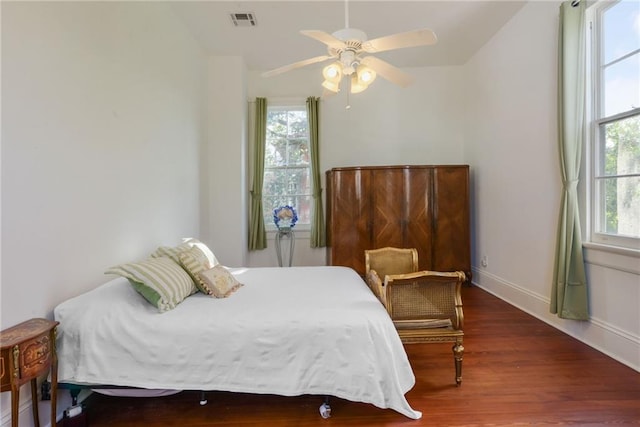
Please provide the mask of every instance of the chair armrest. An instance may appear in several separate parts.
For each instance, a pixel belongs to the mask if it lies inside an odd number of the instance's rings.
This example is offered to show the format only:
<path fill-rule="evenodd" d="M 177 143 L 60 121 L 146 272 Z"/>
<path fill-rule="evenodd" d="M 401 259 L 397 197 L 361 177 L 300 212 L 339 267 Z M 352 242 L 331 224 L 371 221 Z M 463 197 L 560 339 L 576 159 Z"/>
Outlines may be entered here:
<path fill-rule="evenodd" d="M 461 294 L 461 285 L 466 275 L 462 272 L 446 272 L 420 271 L 413 273 L 385 276 L 383 291 L 384 295 L 385 305 L 393 320 L 442 319 L 450 319 L 454 329 L 462 329 L 463 323 L 463 316 Z"/>
<path fill-rule="evenodd" d="M 381 302 L 383 302 L 382 300 L 384 292 L 383 287 L 383 283 L 379 276 L 375 270 L 369 270 L 366 276 L 366 282 L 372 291 Z"/>
<path fill-rule="evenodd" d="M 424 277 L 436 277 L 454 279 L 463 283 L 466 279 L 466 275 L 460 271 L 450 272 L 446 272 L 430 271 L 426 270 L 424 271 L 420 271 L 409 273 L 404 274 L 388 275 L 388 281 L 385 276 L 385 282 L 396 280 L 410 279 L 414 279 Z"/>

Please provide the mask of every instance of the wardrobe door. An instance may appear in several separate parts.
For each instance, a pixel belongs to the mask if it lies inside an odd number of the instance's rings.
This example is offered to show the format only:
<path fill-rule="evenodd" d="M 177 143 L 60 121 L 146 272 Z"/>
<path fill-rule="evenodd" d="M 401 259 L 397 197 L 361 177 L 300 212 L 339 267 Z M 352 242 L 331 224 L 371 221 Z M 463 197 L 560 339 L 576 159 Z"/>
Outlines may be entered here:
<path fill-rule="evenodd" d="M 403 235 L 406 224 L 406 210 L 404 194 L 404 168 L 381 168 L 372 170 L 372 177 L 371 190 L 373 207 L 372 220 L 372 240 L 370 249 L 380 248 L 388 246 L 397 247 L 404 247 Z"/>
<path fill-rule="evenodd" d="M 370 217 L 371 207 L 371 171 L 367 169 L 334 169 L 328 172 L 327 176 L 328 196 L 328 226 L 330 247 L 329 263 L 333 265 L 347 266 L 353 268 L 361 275 L 365 275 L 364 250 L 371 247 Z"/>
<path fill-rule="evenodd" d="M 469 212 L 469 171 L 468 166 L 443 166 L 434 169 L 433 201 L 434 205 L 434 233 L 432 241 L 434 269 L 440 271 L 448 271 L 461 270 L 470 275 L 470 235 Z"/>
<path fill-rule="evenodd" d="M 418 252 L 419 270 L 428 270 L 432 269 L 432 260 L 433 254 L 431 241 L 433 234 L 432 230 L 433 226 L 433 219 L 430 195 L 432 184 L 432 172 L 433 168 L 417 167 L 416 168 L 406 169 L 404 176 L 404 183 L 405 210 L 406 226 L 404 232 L 404 242 L 403 247 L 412 248 L 416 248 Z"/>

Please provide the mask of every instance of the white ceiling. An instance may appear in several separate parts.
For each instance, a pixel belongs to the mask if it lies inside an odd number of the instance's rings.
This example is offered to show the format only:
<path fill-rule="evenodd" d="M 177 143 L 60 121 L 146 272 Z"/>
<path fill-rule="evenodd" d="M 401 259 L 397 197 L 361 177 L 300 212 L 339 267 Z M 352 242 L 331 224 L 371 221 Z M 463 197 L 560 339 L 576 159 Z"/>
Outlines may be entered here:
<path fill-rule="evenodd" d="M 249 69 L 263 71 L 305 59 L 326 54 L 326 48 L 322 43 L 299 34 L 300 30 L 321 30 L 331 33 L 345 27 L 345 2 L 329 0 L 313 1 L 302 0 L 292 1 L 180 1 L 172 3 L 172 8 L 202 45 L 212 55 L 241 55 Z M 370 39 L 421 28 L 428 28 L 434 31 L 438 38 L 438 44 L 431 46 L 410 48 L 375 54 L 381 58 L 399 67 L 462 65 L 501 28 L 527 1 L 503 0 L 489 1 L 477 0 L 459 1 L 455 0 L 439 1 L 368 1 L 352 0 L 348 2 L 350 27 L 363 30 Z M 252 12 L 256 17 L 257 27 L 237 27 L 232 24 L 230 13 Z"/>

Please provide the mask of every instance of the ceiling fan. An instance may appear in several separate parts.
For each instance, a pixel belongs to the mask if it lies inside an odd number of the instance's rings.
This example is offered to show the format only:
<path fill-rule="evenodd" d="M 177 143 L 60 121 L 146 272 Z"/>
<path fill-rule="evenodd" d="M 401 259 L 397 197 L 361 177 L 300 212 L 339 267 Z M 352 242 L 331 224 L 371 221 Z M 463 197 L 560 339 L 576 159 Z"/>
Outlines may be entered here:
<path fill-rule="evenodd" d="M 378 75 L 402 87 L 410 85 L 413 80 L 411 76 L 385 61 L 370 54 L 397 49 L 436 44 L 437 36 L 429 29 L 422 29 L 395 34 L 374 39 L 367 41 L 367 35 L 361 30 L 349 27 L 349 19 L 348 0 L 345 0 L 345 28 L 331 34 L 318 30 L 302 30 L 301 34 L 319 41 L 327 46 L 328 54 L 311 58 L 280 67 L 263 73 L 262 77 L 268 77 L 276 75 L 309 65 L 334 59 L 334 61 L 323 69 L 324 82 L 323 87 L 327 90 L 334 93 L 339 92 L 341 79 L 346 76 L 350 83 L 350 93 L 357 93 L 365 90 L 368 86 Z"/>

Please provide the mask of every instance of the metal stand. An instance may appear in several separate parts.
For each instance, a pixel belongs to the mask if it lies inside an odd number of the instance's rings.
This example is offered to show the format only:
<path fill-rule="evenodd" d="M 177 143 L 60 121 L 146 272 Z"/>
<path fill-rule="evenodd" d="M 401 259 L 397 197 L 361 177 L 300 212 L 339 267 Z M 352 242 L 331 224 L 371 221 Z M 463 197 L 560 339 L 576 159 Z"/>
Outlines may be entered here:
<path fill-rule="evenodd" d="M 293 230 L 289 228 L 280 228 L 275 237 L 275 244 L 279 266 L 283 268 L 281 240 L 284 236 L 289 238 L 289 244 L 288 257 L 289 255 L 288 267 L 291 267 L 292 265 L 293 256 L 295 244 L 295 239 Z"/>

